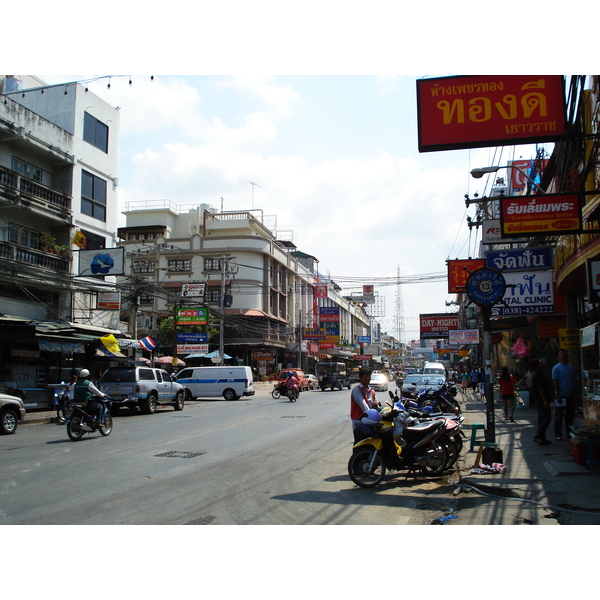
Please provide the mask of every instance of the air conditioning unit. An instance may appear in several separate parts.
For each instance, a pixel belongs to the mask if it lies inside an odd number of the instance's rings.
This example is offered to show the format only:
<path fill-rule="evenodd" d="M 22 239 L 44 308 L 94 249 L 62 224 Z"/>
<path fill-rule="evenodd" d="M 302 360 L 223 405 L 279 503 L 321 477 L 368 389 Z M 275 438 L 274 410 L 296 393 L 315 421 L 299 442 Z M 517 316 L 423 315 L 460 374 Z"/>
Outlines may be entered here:
<path fill-rule="evenodd" d="M 151 317 L 147 316 L 140 316 L 138 317 L 137 318 L 137 327 L 143 329 L 150 329 L 151 327 L 152 321 Z"/>

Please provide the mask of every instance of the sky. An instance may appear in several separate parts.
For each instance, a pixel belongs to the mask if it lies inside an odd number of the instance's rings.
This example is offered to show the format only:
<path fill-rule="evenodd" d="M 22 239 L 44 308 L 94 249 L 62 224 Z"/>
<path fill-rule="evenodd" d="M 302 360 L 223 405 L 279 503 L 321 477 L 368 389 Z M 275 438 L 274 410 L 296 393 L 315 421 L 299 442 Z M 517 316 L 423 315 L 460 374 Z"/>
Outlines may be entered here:
<path fill-rule="evenodd" d="M 489 192 L 490 181 L 470 178 L 471 168 L 502 164 L 515 157 L 534 158 L 535 147 L 471 150 L 418 153 L 415 76 L 330 75 L 262 76 L 187 76 L 135 75 L 90 81 L 89 90 L 120 109 L 120 155 L 118 196 L 121 210 L 131 201 L 166 199 L 181 205 L 209 204 L 227 211 L 260 209 L 266 224 L 275 229 L 279 238 L 293 241 L 299 250 L 317 257 L 319 272 L 340 284 L 344 293 L 360 293 L 362 284 L 375 284 L 375 292 L 384 298 L 385 315 L 379 318 L 383 330 L 397 336 L 399 315 L 404 326 L 401 342 L 419 337 L 419 315 L 452 311 L 457 307 L 445 305 L 457 298 L 447 293 L 446 259 L 476 257 L 481 231 L 468 229 L 466 215 L 475 216 L 475 206 L 467 210 L 463 195 Z M 38 75 L 49 83 L 87 80 L 101 75 Z M 438 279 L 421 283 L 394 284 L 399 271 L 401 279 L 438 274 Z"/>

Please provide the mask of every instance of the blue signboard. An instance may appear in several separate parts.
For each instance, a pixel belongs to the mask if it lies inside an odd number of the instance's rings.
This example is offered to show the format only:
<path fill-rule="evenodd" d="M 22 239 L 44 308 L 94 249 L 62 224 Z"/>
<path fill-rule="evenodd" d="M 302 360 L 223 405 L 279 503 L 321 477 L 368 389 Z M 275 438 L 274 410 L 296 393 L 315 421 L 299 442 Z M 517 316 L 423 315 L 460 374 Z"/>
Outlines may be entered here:
<path fill-rule="evenodd" d="M 504 271 L 523 271 L 548 270 L 553 268 L 553 249 L 550 247 L 535 247 L 524 249 L 516 249 L 493 251 L 486 251 L 486 265 L 487 267 Z"/>
<path fill-rule="evenodd" d="M 371 336 L 358 336 L 358 343 L 371 343 Z"/>
<path fill-rule="evenodd" d="M 492 305 L 500 301 L 503 297 L 506 290 L 506 282 L 502 274 L 493 269 L 484 267 L 471 273 L 466 282 L 466 291 L 470 300 L 476 304 L 484 306 Z"/>
<path fill-rule="evenodd" d="M 208 343 L 208 333 L 177 333 L 177 342 L 184 343 Z"/>

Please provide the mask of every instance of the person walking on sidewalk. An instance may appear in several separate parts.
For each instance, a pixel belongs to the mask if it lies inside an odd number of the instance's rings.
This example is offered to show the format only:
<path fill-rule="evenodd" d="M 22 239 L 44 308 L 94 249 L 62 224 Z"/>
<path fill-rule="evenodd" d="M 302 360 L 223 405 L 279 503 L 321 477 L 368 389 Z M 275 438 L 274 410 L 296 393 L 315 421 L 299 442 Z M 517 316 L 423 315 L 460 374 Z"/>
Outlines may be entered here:
<path fill-rule="evenodd" d="M 558 362 L 552 369 L 552 377 L 554 389 L 555 411 L 554 426 L 555 440 L 562 440 L 562 426 L 564 420 L 565 426 L 566 436 L 568 439 L 569 427 L 573 424 L 575 409 L 575 396 L 577 384 L 577 375 L 574 367 L 568 361 L 568 355 L 565 350 L 559 349 L 557 354 Z"/>
<path fill-rule="evenodd" d="M 543 362 L 539 359 L 534 359 L 531 365 L 533 370 L 532 383 L 530 389 L 530 398 L 534 398 L 538 411 L 538 419 L 536 433 L 534 439 L 535 442 L 541 445 L 546 445 L 551 443 L 546 437 L 546 431 L 552 419 L 551 410 L 551 403 L 552 397 L 551 388 L 547 379 L 543 372 Z"/>
<path fill-rule="evenodd" d="M 505 420 L 509 420 L 514 423 L 514 417 L 515 397 L 517 381 L 513 374 L 509 370 L 507 366 L 501 368 L 501 374 L 497 384 L 499 384 L 501 397 L 503 401 L 504 415 Z"/>

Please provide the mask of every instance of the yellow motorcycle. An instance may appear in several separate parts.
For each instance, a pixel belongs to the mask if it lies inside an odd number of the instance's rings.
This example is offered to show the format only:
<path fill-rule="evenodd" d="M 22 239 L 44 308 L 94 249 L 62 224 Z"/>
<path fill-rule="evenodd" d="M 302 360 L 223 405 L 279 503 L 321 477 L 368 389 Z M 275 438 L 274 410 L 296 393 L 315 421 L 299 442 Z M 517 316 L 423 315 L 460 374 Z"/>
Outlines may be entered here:
<path fill-rule="evenodd" d="M 354 431 L 355 441 L 353 452 L 348 464 L 348 473 L 354 484 L 364 488 L 373 488 L 383 480 L 387 470 L 397 470 L 420 471 L 426 475 L 439 477 L 447 467 L 448 459 L 447 447 L 440 438 L 446 433 L 446 425 L 444 420 L 434 420 L 417 424 L 408 413 L 397 408 L 386 407 L 376 416 L 377 410 L 371 409 L 362 415 L 360 423 Z"/>

